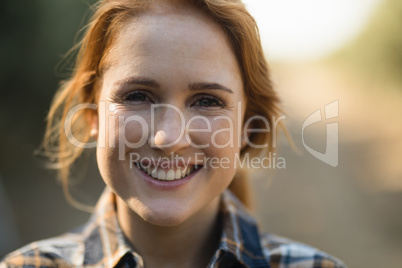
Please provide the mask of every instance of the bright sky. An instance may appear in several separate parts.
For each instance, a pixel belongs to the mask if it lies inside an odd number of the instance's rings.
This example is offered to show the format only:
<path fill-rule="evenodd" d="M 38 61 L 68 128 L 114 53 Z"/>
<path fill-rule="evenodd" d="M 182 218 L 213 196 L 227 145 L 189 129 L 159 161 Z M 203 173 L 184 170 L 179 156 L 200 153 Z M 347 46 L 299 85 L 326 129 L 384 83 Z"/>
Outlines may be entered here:
<path fill-rule="evenodd" d="M 243 0 L 250 12 L 255 18 L 259 27 L 263 45 L 266 54 L 270 59 L 281 60 L 297 60 L 316 59 L 326 55 L 341 47 L 354 37 L 363 29 L 374 10 L 382 0 Z"/>

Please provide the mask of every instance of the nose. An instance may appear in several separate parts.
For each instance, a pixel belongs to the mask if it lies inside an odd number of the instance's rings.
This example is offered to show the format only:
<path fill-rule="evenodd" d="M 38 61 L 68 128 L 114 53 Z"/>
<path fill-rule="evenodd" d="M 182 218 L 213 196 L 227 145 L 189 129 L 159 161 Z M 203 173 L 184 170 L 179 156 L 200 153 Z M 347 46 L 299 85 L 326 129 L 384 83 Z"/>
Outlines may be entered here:
<path fill-rule="evenodd" d="M 156 109 L 154 119 L 151 126 L 151 133 L 148 142 L 151 147 L 161 150 L 166 154 L 176 153 L 181 150 L 190 146 L 189 142 L 187 141 L 186 134 L 185 119 L 184 115 L 180 110 L 169 107 L 164 107 L 161 109 Z"/>

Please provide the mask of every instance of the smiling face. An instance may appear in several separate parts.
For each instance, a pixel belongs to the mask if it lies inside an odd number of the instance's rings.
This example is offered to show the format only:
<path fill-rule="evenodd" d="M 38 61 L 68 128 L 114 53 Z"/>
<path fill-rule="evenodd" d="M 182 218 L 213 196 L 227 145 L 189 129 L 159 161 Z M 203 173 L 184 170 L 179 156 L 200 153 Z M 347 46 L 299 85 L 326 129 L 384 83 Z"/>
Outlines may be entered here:
<path fill-rule="evenodd" d="M 152 10 L 128 21 L 115 41 L 107 58 L 108 67 L 103 76 L 100 95 L 100 103 L 105 103 L 107 108 L 104 112 L 99 112 L 99 129 L 98 144 L 104 140 L 104 146 L 98 146 L 97 151 L 98 164 L 102 177 L 117 195 L 120 201 L 144 220 L 156 225 L 171 226 L 179 224 L 203 211 L 207 213 L 217 205 L 220 194 L 228 187 L 236 172 L 234 165 L 236 154 L 240 154 L 239 138 L 244 115 L 245 99 L 241 72 L 229 42 L 220 27 L 207 17 L 195 11 Z M 208 158 L 223 160 L 227 164 L 211 165 L 203 161 Z"/>

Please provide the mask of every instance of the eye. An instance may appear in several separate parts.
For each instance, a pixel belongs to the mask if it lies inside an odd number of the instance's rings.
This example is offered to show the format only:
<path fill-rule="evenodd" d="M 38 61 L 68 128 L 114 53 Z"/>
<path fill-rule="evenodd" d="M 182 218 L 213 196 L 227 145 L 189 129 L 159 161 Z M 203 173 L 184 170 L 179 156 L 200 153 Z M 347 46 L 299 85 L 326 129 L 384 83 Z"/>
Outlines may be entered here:
<path fill-rule="evenodd" d="M 207 96 L 203 96 L 198 99 L 194 104 L 194 105 L 204 107 L 223 107 L 225 106 L 223 102 L 219 99 L 215 97 L 208 95 Z"/>
<path fill-rule="evenodd" d="M 135 92 L 131 92 L 124 96 L 123 98 L 125 101 L 132 102 L 144 102 L 151 101 L 149 97 L 145 93 L 137 91 Z"/>

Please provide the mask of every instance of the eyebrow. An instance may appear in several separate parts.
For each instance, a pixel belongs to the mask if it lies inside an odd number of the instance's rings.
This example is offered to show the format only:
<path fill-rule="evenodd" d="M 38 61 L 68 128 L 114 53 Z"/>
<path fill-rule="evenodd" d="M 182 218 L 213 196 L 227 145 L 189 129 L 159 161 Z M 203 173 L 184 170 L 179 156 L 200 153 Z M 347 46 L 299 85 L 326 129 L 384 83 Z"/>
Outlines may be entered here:
<path fill-rule="evenodd" d="M 117 87 L 121 87 L 123 88 L 127 86 L 134 85 L 140 85 L 149 87 L 160 88 L 160 85 L 155 80 L 144 77 L 138 76 L 133 76 L 135 77 L 131 77 L 117 81 L 114 85 Z"/>
<path fill-rule="evenodd" d="M 198 83 L 192 83 L 189 85 L 189 89 L 192 90 L 222 90 L 230 93 L 233 94 L 233 91 L 230 89 L 218 83 L 211 83 L 202 82 Z"/>
<path fill-rule="evenodd" d="M 160 89 L 160 84 L 154 80 L 146 77 L 138 76 L 133 76 L 135 77 L 131 77 L 121 80 L 117 81 L 115 84 L 116 87 L 120 87 L 123 88 L 132 85 L 139 85 L 156 88 Z M 233 94 L 233 91 L 227 87 L 222 85 L 218 83 L 198 82 L 196 83 L 190 83 L 188 87 L 191 90 L 220 90 Z"/>

